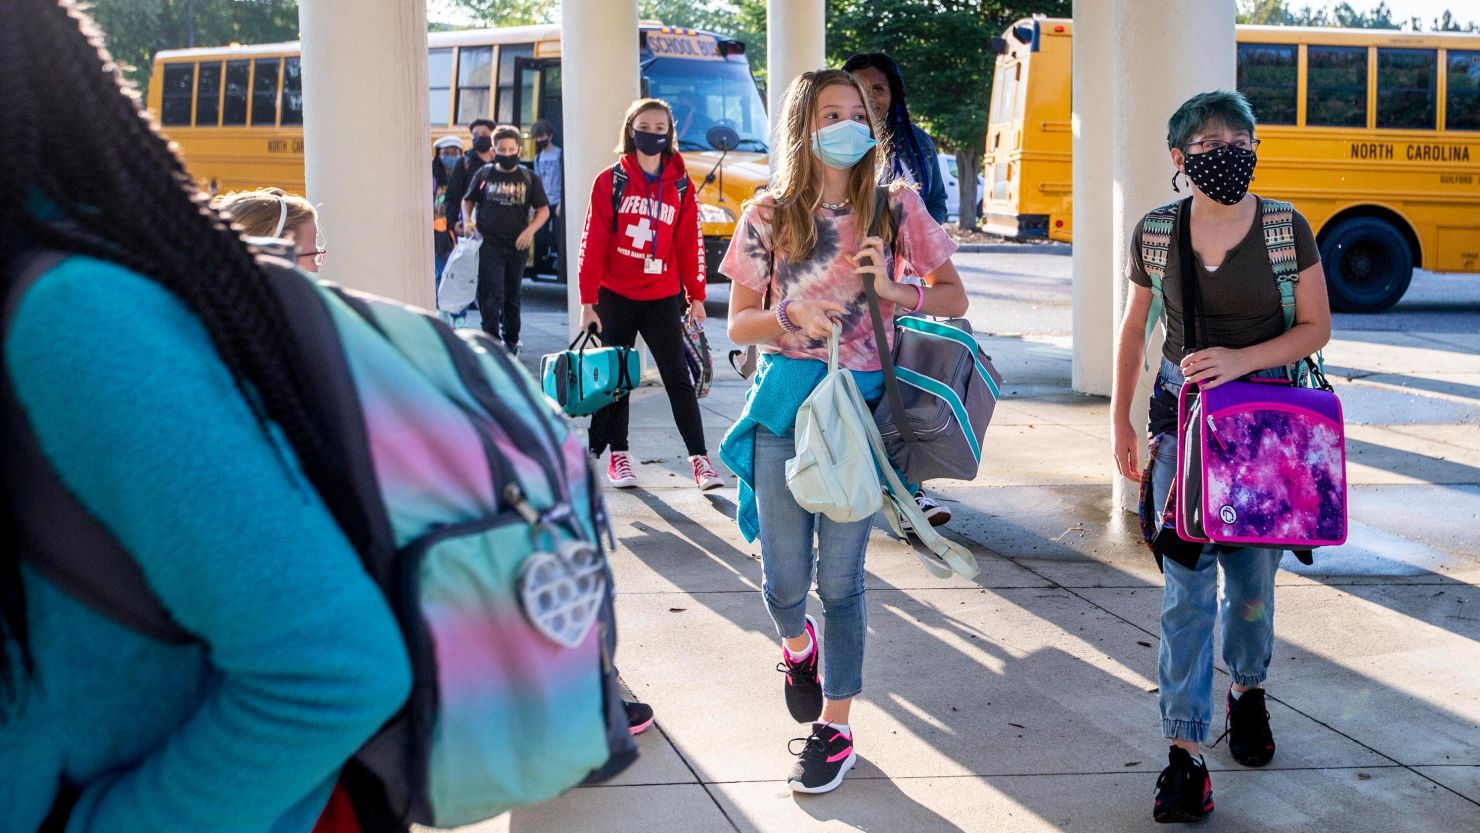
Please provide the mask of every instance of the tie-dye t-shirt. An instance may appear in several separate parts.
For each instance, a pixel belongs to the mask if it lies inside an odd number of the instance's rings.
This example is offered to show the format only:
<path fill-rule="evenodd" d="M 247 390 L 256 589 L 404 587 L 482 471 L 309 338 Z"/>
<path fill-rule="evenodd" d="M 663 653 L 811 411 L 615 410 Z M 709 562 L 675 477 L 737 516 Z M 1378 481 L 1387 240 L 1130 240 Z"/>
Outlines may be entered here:
<path fill-rule="evenodd" d="M 732 281 L 763 294 L 770 285 L 772 309 L 787 298 L 832 301 L 845 307 L 839 353 L 840 366 L 854 370 L 880 370 L 880 366 L 863 285 L 849 257 L 858 252 L 854 215 L 849 207 L 836 211 L 820 207 L 815 214 L 818 241 L 808 259 L 794 263 L 778 253 L 772 262 L 772 203 L 764 197 L 744 210 L 719 271 Z M 896 188 L 890 195 L 890 207 L 898 223 L 898 238 L 886 253 L 890 274 L 897 279 L 909 270 L 925 276 L 946 263 L 958 246 L 929 215 L 921 198 L 912 188 Z M 827 361 L 827 342 L 807 337 L 804 333 L 792 333 L 760 347 L 762 352 Z M 894 305 L 881 299 L 881 311 L 887 323 L 893 318 Z M 892 327 L 887 334 L 892 341 Z"/>

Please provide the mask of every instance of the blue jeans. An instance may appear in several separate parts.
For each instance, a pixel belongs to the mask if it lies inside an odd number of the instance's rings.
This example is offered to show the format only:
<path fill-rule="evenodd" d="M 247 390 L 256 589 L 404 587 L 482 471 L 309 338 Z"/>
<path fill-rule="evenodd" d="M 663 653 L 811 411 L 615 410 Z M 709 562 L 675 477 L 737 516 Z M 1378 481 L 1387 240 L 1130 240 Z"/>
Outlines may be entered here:
<path fill-rule="evenodd" d="M 837 701 L 855 696 L 862 690 L 862 664 L 867 623 L 864 560 L 872 520 L 838 523 L 799 507 L 786 484 L 785 465 L 795 454 L 794 437 L 778 437 L 763 428 L 755 431 L 754 478 L 762 558 L 764 599 L 779 635 L 785 639 L 804 633 L 807 598 L 815 570 L 818 594 L 823 606 L 826 639 L 822 643 L 824 697 Z M 814 532 L 817 544 L 814 557 Z"/>
<path fill-rule="evenodd" d="M 1222 613 L 1223 659 L 1235 684 L 1256 686 L 1264 682 L 1272 655 L 1275 578 L 1283 550 L 1246 548 L 1225 552 L 1211 544 L 1204 548 L 1195 569 L 1189 570 L 1169 558 L 1163 560 L 1165 587 L 1160 623 L 1161 639 L 1158 665 L 1159 703 L 1165 738 L 1206 743 L 1213 718 L 1213 631 L 1217 614 Z M 1152 468 L 1153 505 L 1161 508 L 1171 487 L 1177 462 L 1177 437 L 1175 432 L 1162 437 Z M 1184 380 L 1179 367 L 1163 358 L 1158 383 L 1176 394 Z M 1218 569 L 1221 565 L 1224 581 L 1221 604 L 1218 597 Z M 1279 375 L 1279 371 L 1265 371 L 1255 375 Z"/>

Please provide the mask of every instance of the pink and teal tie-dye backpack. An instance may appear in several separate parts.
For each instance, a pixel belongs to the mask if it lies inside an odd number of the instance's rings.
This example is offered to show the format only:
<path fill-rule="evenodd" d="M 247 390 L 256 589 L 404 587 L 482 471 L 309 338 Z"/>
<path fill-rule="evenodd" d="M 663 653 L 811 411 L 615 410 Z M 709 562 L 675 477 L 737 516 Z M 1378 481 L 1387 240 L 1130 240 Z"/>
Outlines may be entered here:
<path fill-rule="evenodd" d="M 284 305 L 301 348 L 310 354 L 316 403 L 336 430 L 337 451 L 356 486 L 357 520 L 338 519 L 400 622 L 413 667 L 414 690 L 401 711 L 347 763 L 342 781 L 360 810 L 403 829 L 411 824 L 451 827 L 477 822 L 616 774 L 636 759 L 611 660 L 615 647 L 611 578 L 600 533 L 610 533 L 582 439 L 557 413 L 524 370 L 481 333 L 452 330 L 431 313 L 310 280 L 284 260 L 262 257 L 263 267 Z M 27 555 L 47 575 L 100 612 L 153 638 L 176 643 L 193 642 L 158 602 L 126 550 L 69 495 L 39 453 L 22 455 L 48 527 L 74 531 Z M 25 287 L 62 255 L 40 251 L 12 286 Z"/>

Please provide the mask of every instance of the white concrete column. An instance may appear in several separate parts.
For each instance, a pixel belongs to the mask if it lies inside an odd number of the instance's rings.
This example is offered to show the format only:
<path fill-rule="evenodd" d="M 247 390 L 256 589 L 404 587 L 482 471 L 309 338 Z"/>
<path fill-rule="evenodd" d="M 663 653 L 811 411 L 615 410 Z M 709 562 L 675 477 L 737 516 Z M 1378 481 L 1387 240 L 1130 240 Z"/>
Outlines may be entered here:
<path fill-rule="evenodd" d="M 1073 237 L 1072 386 L 1078 392 L 1102 396 L 1110 396 L 1112 384 L 1113 346 L 1115 328 L 1111 320 L 1115 299 L 1114 285 L 1121 280 L 1122 264 L 1114 261 L 1112 218 L 1115 51 L 1114 4 L 1105 0 L 1074 0 L 1072 78 Z"/>
<path fill-rule="evenodd" d="M 598 173 L 617 159 L 613 152 L 626 109 L 640 94 L 637 0 L 561 0 L 562 48 L 562 110 L 564 123 L 565 197 L 567 252 L 577 259 L 593 182 Z M 569 270 L 568 303 L 569 331 L 574 337 L 580 322 L 580 305 L 578 269 Z"/>
<path fill-rule="evenodd" d="M 1235 0 L 1200 0 L 1196 3 L 1115 0 L 1116 44 L 1113 214 L 1113 262 L 1118 267 L 1127 261 L 1134 224 L 1148 211 L 1180 195 L 1171 190 L 1172 165 L 1166 140 L 1168 119 L 1179 105 L 1196 93 L 1236 87 Z M 1144 374 L 1134 400 L 1132 423 L 1138 426 L 1146 424 L 1148 400 L 1162 343 L 1158 336 L 1148 348 L 1152 370 Z M 1135 511 L 1137 486 L 1116 476 L 1116 500 L 1128 511 Z M 1127 296 L 1126 281 L 1117 278 L 1114 285 L 1113 321 L 1118 321 Z M 1144 443 L 1140 454 L 1144 465 Z"/>
<path fill-rule="evenodd" d="M 777 119 L 786 88 L 795 77 L 805 72 L 825 67 L 826 14 L 824 0 L 767 0 L 767 101 L 773 130 L 777 129 Z"/>
<path fill-rule="evenodd" d="M 304 0 L 299 7 L 302 50 L 307 197 L 320 208 L 321 243 L 328 253 L 321 272 L 325 279 L 427 308 L 434 307 L 433 256 L 428 234 L 432 221 L 427 169 L 430 156 L 425 0 Z"/>

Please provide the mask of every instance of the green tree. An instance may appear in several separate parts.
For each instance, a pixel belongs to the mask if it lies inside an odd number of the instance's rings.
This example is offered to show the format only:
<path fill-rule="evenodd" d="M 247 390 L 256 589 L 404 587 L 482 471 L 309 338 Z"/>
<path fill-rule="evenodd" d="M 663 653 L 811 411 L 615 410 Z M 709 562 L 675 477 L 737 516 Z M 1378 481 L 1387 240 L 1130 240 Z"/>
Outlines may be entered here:
<path fill-rule="evenodd" d="M 477 26 L 511 26 L 557 22 L 560 11 L 560 0 L 451 0 L 450 5 L 465 10 Z"/>
<path fill-rule="evenodd" d="M 1365 12 L 1360 12 L 1349 2 L 1340 2 L 1329 8 L 1304 5 L 1297 9 L 1291 6 L 1287 0 L 1239 0 L 1238 23 L 1373 29 L 1398 29 L 1407 28 L 1413 31 L 1424 31 L 1422 19 L 1415 16 L 1406 21 L 1396 21 L 1385 0 Z M 1480 26 L 1473 22 L 1466 26 L 1459 23 L 1450 11 L 1445 11 L 1442 16 L 1433 21 L 1432 31 L 1480 31 Z"/>
<path fill-rule="evenodd" d="M 160 50 L 193 46 L 219 46 L 231 43 L 264 43 L 297 39 L 298 35 L 298 6 L 296 0 L 93 0 L 91 14 L 103 32 L 110 52 L 126 76 L 143 91 L 147 89 L 154 54 Z"/>
<path fill-rule="evenodd" d="M 970 229 L 976 225 L 977 178 L 982 162 L 996 55 L 988 48 L 989 39 L 1000 36 L 1015 21 L 1035 13 L 1068 17 L 1071 12 L 1070 0 L 1041 0 L 1037 2 L 996 2 L 992 0 L 833 0 L 829 4 L 828 55 L 835 66 L 855 52 L 887 52 L 898 62 L 905 79 L 912 119 L 956 157 L 960 192 L 959 226 Z"/>

